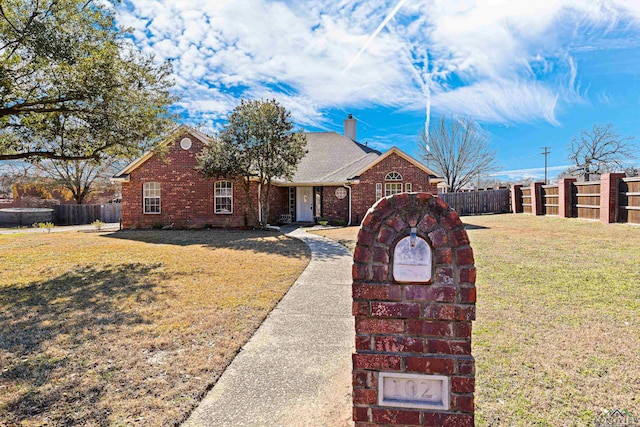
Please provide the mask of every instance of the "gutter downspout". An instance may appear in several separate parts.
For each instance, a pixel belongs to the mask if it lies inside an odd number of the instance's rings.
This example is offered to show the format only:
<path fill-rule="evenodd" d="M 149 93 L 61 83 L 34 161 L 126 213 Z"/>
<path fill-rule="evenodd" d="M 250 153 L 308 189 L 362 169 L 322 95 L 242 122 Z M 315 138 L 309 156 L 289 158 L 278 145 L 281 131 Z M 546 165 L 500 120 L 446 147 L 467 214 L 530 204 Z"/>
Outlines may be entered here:
<path fill-rule="evenodd" d="M 351 226 L 352 218 L 352 196 L 351 187 L 346 184 L 342 184 L 344 185 L 342 186 L 348 190 L 348 201 L 349 199 L 348 206 L 348 221 L 347 226 Z"/>

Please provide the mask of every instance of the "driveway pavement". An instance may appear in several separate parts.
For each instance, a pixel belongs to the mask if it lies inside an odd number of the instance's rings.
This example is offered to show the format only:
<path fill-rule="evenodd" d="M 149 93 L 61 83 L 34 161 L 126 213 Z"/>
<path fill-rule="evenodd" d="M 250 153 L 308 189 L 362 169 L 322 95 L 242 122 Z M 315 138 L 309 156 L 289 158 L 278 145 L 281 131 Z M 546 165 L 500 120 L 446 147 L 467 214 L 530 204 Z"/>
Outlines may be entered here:
<path fill-rule="evenodd" d="M 213 388 L 182 426 L 188 427 L 205 426 L 351 426 L 351 355 L 354 350 L 354 322 L 351 312 L 351 255 L 343 246 L 323 237 L 307 233 L 302 229 L 296 229 L 289 234 L 302 240 L 311 248 L 312 260 L 292 287 L 230 364 Z"/>

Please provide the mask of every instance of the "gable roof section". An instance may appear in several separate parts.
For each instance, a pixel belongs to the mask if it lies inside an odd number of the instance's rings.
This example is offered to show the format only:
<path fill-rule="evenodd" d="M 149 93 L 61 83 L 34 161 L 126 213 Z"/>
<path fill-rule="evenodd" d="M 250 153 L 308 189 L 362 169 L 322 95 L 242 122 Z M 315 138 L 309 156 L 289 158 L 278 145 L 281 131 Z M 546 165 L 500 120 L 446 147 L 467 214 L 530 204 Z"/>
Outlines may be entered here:
<path fill-rule="evenodd" d="M 289 183 L 302 184 L 344 183 L 353 178 L 356 172 L 377 159 L 381 155 L 379 151 L 354 141 L 349 138 L 334 132 L 313 132 L 307 134 L 307 153 L 300 162 L 292 179 Z"/>
<path fill-rule="evenodd" d="M 398 148 L 394 146 L 382 155 L 370 163 L 365 166 L 354 175 L 359 176 L 394 153 L 398 155 L 407 161 L 423 171 L 428 174 L 430 178 L 430 182 L 435 183 L 439 182 L 444 181 L 444 178 L 440 177 L 432 170 L 414 158 L 410 156 Z"/>
<path fill-rule="evenodd" d="M 319 185 L 336 184 L 340 185 L 358 179 L 360 175 L 392 154 L 397 154 L 429 175 L 431 183 L 443 181 L 430 169 L 396 147 L 392 148 L 383 154 L 379 151 L 348 138 L 335 132 L 312 132 L 307 134 L 307 153 L 301 160 L 291 181 L 273 180 L 278 184 L 294 184 Z M 210 137 L 186 125 L 180 125 L 151 150 L 147 152 L 121 170 L 110 179 L 114 181 L 127 182 L 131 173 L 156 154 L 156 149 L 166 146 L 174 142 L 176 138 L 182 134 L 187 133 L 203 142 L 210 142 Z"/>
<path fill-rule="evenodd" d="M 167 146 L 175 141 L 178 136 L 185 133 L 188 133 L 200 140 L 201 142 L 205 142 L 209 141 L 209 137 L 206 135 L 186 125 L 180 125 L 175 129 L 152 149 L 126 166 L 114 175 L 111 179 L 113 181 L 127 182 L 129 178 L 129 174 L 147 161 L 156 153 L 156 149 Z"/>

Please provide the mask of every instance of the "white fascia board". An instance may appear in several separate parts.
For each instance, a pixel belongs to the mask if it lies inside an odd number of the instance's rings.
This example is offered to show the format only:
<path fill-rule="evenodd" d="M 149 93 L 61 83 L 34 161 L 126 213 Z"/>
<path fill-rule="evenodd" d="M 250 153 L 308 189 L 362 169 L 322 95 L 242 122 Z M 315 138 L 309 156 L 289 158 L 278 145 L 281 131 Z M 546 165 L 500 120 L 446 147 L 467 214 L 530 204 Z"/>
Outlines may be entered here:
<path fill-rule="evenodd" d="M 130 180 L 130 175 L 126 174 L 128 175 L 120 175 L 111 177 L 110 180 L 111 183 L 116 183 L 129 182 Z"/>

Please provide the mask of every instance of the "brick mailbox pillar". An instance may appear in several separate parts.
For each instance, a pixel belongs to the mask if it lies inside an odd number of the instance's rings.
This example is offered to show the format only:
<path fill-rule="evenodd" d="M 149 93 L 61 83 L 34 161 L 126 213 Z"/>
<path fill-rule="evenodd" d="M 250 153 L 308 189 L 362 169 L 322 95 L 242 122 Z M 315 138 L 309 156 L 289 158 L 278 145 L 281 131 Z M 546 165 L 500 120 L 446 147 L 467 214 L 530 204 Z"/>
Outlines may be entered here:
<path fill-rule="evenodd" d="M 356 333 L 356 352 L 353 356 L 353 419 L 357 426 L 390 425 L 455 426 L 474 426 L 474 360 L 471 354 L 471 323 L 475 318 L 475 271 L 473 253 L 465 230 L 456 212 L 438 197 L 425 193 L 404 193 L 381 199 L 369 210 L 363 221 L 354 252 L 353 277 L 353 310 Z"/>

